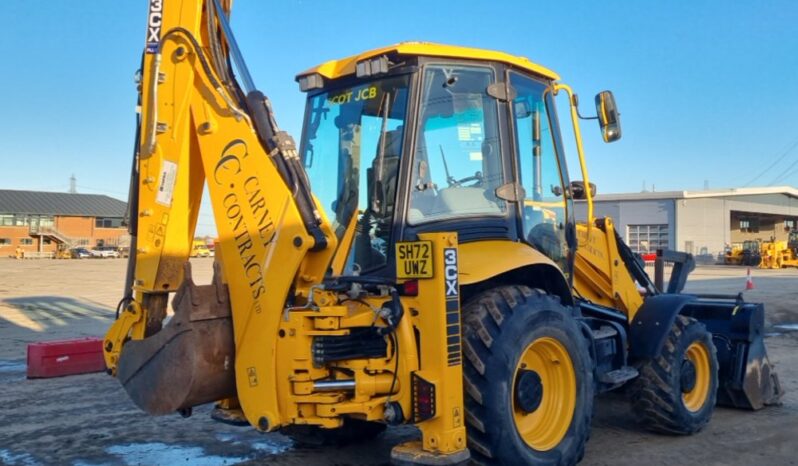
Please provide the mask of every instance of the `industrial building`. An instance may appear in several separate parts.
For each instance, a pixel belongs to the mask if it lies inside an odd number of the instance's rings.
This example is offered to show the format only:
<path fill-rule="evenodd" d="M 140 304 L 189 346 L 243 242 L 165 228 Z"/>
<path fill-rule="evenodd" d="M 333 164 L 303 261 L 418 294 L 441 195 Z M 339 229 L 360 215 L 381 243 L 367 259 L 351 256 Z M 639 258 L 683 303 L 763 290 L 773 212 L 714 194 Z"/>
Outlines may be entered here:
<path fill-rule="evenodd" d="M 14 255 L 18 247 L 27 253 L 48 253 L 79 246 L 90 248 L 101 246 L 126 246 L 129 241 L 129 236 L 123 222 L 127 207 L 127 203 L 105 195 L 8 190 L 0 190 L 0 257 Z"/>
<path fill-rule="evenodd" d="M 636 253 L 651 253 L 661 248 L 680 250 L 707 258 L 716 257 L 728 246 L 748 240 L 758 239 L 763 240 L 786 240 L 789 232 L 798 225 L 798 189 L 791 187 L 765 187 L 694 191 L 675 191 L 614 194 L 600 194 L 596 196 L 594 210 L 597 217 L 608 216 L 613 218 L 618 232 Z M 576 206 L 577 218 L 585 218 L 586 206 L 584 202 L 578 202 Z"/>

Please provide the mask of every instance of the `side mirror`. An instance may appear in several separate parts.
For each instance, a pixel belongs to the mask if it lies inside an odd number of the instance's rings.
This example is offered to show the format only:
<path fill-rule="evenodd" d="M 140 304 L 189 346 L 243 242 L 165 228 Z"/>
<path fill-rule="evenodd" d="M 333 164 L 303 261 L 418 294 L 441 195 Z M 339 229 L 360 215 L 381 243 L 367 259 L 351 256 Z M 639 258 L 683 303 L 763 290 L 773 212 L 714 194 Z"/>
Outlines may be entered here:
<path fill-rule="evenodd" d="M 596 95 L 595 100 L 596 108 L 603 139 L 607 143 L 616 141 L 621 138 L 621 127 L 619 115 L 612 91 L 603 91 Z"/>
<path fill-rule="evenodd" d="M 570 190 L 571 198 L 575 200 L 583 200 L 587 198 L 584 181 L 574 181 L 570 183 Z M 590 183 L 590 188 L 591 198 L 594 198 L 596 194 L 596 186 L 594 183 Z"/>

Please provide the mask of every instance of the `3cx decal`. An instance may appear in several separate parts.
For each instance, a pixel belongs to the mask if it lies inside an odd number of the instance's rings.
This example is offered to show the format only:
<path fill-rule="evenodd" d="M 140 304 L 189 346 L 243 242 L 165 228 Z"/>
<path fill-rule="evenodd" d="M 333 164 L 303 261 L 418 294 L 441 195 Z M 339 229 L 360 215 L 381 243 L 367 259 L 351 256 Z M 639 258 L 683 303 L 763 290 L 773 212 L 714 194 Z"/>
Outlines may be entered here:
<path fill-rule="evenodd" d="M 447 299 L 455 298 L 459 295 L 458 277 L 457 254 L 457 248 L 446 248 L 444 251 L 444 275 L 446 287 L 445 295 Z"/>
<path fill-rule="evenodd" d="M 457 248 L 444 248 L 444 271 L 445 293 L 446 326 L 447 344 L 447 362 L 449 367 L 460 365 L 462 359 L 460 315 L 459 298 L 458 263 L 457 252 Z"/>
<path fill-rule="evenodd" d="M 147 29 L 147 38 L 146 42 L 145 53 L 152 54 L 158 52 L 160 38 L 163 13 L 163 0 L 150 0 L 149 5 L 149 9 Z"/>

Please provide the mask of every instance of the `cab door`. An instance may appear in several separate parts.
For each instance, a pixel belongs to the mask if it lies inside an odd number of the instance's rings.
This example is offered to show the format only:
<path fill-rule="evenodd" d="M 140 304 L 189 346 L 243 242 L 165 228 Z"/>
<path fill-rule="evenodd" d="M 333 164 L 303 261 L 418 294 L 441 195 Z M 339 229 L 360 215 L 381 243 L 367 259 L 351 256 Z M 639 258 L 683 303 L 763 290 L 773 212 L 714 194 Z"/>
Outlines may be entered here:
<path fill-rule="evenodd" d="M 570 270 L 570 250 L 567 232 L 570 226 L 565 186 L 568 186 L 568 175 L 561 153 L 559 134 L 548 85 L 544 82 L 516 72 L 510 71 L 508 80 L 510 87 L 516 92 L 511 107 L 511 119 L 513 130 L 513 143 L 520 182 L 524 189 L 525 197 L 521 205 L 522 239 L 557 263 L 564 272 Z"/>

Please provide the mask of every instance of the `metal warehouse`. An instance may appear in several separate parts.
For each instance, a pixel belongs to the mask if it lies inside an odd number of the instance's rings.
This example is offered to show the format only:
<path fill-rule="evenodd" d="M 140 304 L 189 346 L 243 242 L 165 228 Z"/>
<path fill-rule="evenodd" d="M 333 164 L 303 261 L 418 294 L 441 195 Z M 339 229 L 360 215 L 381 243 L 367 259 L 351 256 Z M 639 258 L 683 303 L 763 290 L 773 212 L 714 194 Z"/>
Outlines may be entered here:
<path fill-rule="evenodd" d="M 717 257 L 725 248 L 747 240 L 786 240 L 790 230 L 794 229 L 798 221 L 798 189 L 791 187 L 765 187 L 761 188 L 742 188 L 718 190 L 650 192 L 615 194 L 601 194 L 595 197 L 595 215 L 599 217 L 608 216 L 613 218 L 618 232 L 636 253 L 651 253 L 660 248 L 675 249 L 706 257 L 710 256 Z M 586 208 L 585 202 L 579 202 L 576 207 L 577 216 L 584 219 Z"/>

